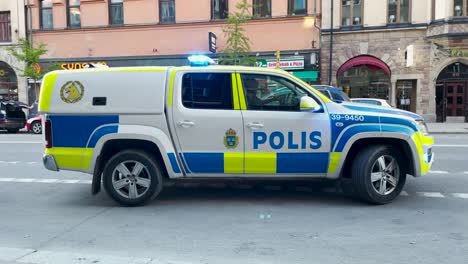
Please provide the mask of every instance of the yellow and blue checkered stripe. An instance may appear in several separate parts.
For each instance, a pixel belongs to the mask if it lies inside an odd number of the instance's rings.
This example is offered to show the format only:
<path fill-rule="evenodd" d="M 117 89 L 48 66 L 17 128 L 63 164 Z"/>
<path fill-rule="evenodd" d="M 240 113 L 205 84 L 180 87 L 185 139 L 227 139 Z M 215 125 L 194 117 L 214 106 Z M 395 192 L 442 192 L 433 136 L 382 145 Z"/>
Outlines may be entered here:
<path fill-rule="evenodd" d="M 249 152 L 245 153 L 239 152 L 213 153 L 201 152 L 188 152 L 181 153 L 180 157 L 185 171 L 189 174 L 193 173 L 200 174 L 217 174 L 221 173 L 228 174 L 304 174 L 327 173 L 329 153 L 287 153 L 265 152 Z M 169 153 L 169 158 L 174 172 L 179 173 L 180 169 L 175 158 L 175 154 Z"/>

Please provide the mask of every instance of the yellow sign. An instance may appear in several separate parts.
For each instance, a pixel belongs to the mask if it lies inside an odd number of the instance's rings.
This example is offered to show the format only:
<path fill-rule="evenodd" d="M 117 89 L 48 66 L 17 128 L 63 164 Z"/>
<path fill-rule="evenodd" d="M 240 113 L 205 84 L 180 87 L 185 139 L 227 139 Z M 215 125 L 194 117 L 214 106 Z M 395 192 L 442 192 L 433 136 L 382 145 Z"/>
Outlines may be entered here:
<path fill-rule="evenodd" d="M 84 94 L 84 86 L 78 81 L 69 81 L 66 83 L 61 87 L 60 94 L 62 101 L 66 102 L 67 103 L 74 103 L 79 102 L 82 98 Z"/>
<path fill-rule="evenodd" d="M 73 70 L 86 68 L 91 64 L 97 64 L 106 65 L 107 67 L 107 62 L 78 62 L 74 63 L 63 63 L 61 64 L 61 68 L 64 70 Z"/>
<path fill-rule="evenodd" d="M 6 72 L 4 69 L 0 69 L 0 76 L 5 76 Z"/>

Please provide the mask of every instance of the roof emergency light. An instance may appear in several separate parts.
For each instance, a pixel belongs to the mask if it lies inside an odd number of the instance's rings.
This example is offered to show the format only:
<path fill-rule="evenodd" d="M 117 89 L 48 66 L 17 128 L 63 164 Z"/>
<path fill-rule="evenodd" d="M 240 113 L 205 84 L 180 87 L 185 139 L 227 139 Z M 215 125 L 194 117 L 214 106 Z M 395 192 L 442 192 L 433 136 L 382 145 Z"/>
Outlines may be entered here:
<path fill-rule="evenodd" d="M 209 58 L 208 56 L 202 55 L 193 55 L 188 57 L 189 63 L 190 61 L 190 66 L 205 66 L 212 65 L 216 64 L 213 59 Z"/>

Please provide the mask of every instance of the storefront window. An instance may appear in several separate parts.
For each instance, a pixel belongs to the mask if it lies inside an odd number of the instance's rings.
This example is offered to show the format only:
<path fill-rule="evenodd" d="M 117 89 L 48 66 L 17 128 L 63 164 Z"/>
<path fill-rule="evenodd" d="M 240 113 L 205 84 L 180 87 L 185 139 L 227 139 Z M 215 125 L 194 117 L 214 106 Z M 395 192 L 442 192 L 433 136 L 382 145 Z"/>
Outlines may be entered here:
<path fill-rule="evenodd" d="M 345 71 L 340 75 L 338 77 L 338 84 L 349 97 L 354 98 L 375 98 L 389 100 L 390 86 L 391 88 L 390 78 L 389 74 L 384 70 L 375 66 L 369 65 L 359 65 L 351 68 Z"/>
<path fill-rule="evenodd" d="M 0 100 L 13 100 L 17 101 L 18 99 L 18 89 L 17 78 L 16 74 L 12 68 L 6 63 L 4 62 L 0 62 Z"/>
<path fill-rule="evenodd" d="M 342 16 L 341 15 L 342 20 L 341 25 L 344 26 L 355 26 L 362 25 L 362 17 L 363 9 L 362 11 L 363 6 L 362 1 L 364 0 L 342 0 L 342 4 L 341 8 Z"/>
<path fill-rule="evenodd" d="M 408 23 L 410 19 L 410 1 L 412 0 L 389 0 L 388 5 L 388 23 Z"/>

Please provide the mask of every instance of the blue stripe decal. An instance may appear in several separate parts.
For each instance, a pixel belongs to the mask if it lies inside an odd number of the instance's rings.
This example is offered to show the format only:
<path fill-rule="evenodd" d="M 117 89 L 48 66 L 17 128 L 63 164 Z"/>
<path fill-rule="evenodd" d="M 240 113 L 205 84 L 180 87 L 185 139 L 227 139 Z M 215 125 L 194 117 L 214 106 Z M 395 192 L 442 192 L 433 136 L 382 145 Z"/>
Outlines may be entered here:
<path fill-rule="evenodd" d="M 349 119 L 350 117 L 354 119 L 357 116 L 353 114 L 331 113 L 330 112 L 331 128 L 331 147 L 330 151 L 332 151 L 338 137 L 345 128 L 352 125 L 356 124 L 375 123 L 379 123 L 379 116 L 372 116 L 364 115 L 364 121 L 352 120 Z M 331 117 L 334 116 L 335 120 Z M 346 117 L 348 117 L 348 120 L 346 120 Z"/>
<path fill-rule="evenodd" d="M 383 124 L 387 123 L 388 124 L 396 124 L 405 126 L 410 127 L 415 131 L 418 131 L 416 124 L 408 120 L 400 118 L 395 118 L 382 116 L 380 119 L 382 125 Z"/>
<path fill-rule="evenodd" d="M 403 133 L 409 136 L 412 136 L 415 132 L 409 128 L 407 127 L 396 126 L 388 125 L 382 124 L 384 125 L 381 125 L 382 132 L 392 132 Z"/>
<path fill-rule="evenodd" d="M 168 155 L 171 165 L 172 169 L 174 173 L 181 173 L 181 171 L 176 159 L 176 157 L 174 153 L 168 153 Z"/>
<path fill-rule="evenodd" d="M 191 173 L 187 166 L 186 162 L 182 153 L 179 153 L 179 156 L 185 172 L 187 173 Z"/>
<path fill-rule="evenodd" d="M 352 127 L 345 131 L 344 133 L 338 142 L 335 147 L 334 152 L 342 152 L 346 144 L 351 138 L 352 137 L 357 134 L 367 132 L 380 132 L 380 125 L 368 125 L 365 124 L 353 127 Z"/>
<path fill-rule="evenodd" d="M 118 125 L 111 125 L 103 127 L 102 127 L 97 130 L 91 137 L 90 142 L 89 142 L 87 147 L 90 148 L 94 148 L 101 137 L 108 134 L 113 134 L 118 132 Z"/>
<path fill-rule="evenodd" d="M 185 158 L 188 166 L 193 173 L 224 173 L 224 153 L 184 153 Z"/>
<path fill-rule="evenodd" d="M 86 116 L 72 115 L 52 115 L 47 117 L 51 120 L 52 126 L 53 147 L 85 148 L 90 137 L 93 132 L 97 127 L 108 124 L 119 124 L 119 119 L 118 115 L 90 115 Z"/>
<path fill-rule="evenodd" d="M 326 173 L 328 168 L 329 153 L 277 153 L 277 173 Z"/>

